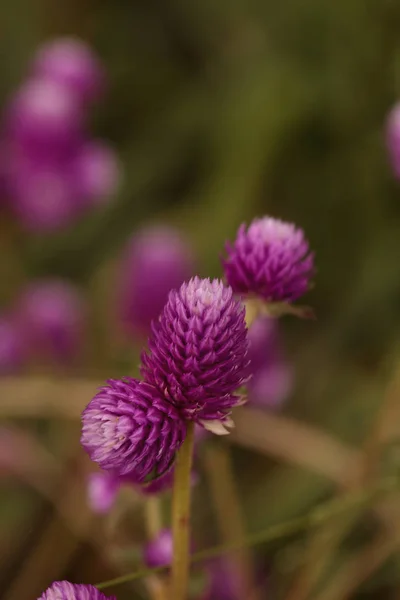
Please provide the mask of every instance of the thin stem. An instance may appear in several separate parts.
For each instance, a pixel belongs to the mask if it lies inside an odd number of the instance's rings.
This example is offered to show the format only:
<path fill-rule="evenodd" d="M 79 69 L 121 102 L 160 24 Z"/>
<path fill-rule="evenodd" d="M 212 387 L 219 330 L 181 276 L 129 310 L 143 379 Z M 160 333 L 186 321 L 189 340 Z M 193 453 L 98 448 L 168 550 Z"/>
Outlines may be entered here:
<path fill-rule="evenodd" d="M 399 477 L 390 477 L 383 479 L 373 486 L 355 493 L 350 493 L 338 499 L 336 498 L 318 507 L 310 513 L 287 521 L 230 543 L 209 548 L 192 555 L 190 563 L 196 563 L 234 551 L 245 546 L 250 546 L 275 541 L 318 526 L 334 518 L 347 513 L 357 507 L 367 507 L 377 499 L 388 494 L 399 490 L 400 482 Z M 152 569 L 147 569 L 124 575 L 96 585 L 99 589 L 103 589 L 151 575 L 166 570 L 168 565 Z"/>
<path fill-rule="evenodd" d="M 218 528 L 223 543 L 230 543 L 245 537 L 245 525 L 235 480 L 229 446 L 214 443 L 204 450 L 205 464 L 216 514 Z M 251 554 L 248 548 L 245 547 L 230 557 L 232 570 L 236 573 L 238 585 L 238 597 L 256 599 L 256 586 L 254 581 Z"/>
<path fill-rule="evenodd" d="M 158 495 L 154 495 L 147 498 L 145 504 L 146 527 L 148 540 L 156 539 L 162 528 L 162 511 L 161 500 Z M 148 578 L 146 580 L 146 585 L 149 595 L 152 600 L 167 600 L 167 584 L 166 586 L 165 576 L 153 574 Z"/>
<path fill-rule="evenodd" d="M 187 436 L 177 456 L 175 468 L 173 493 L 172 510 L 173 552 L 171 591 L 171 597 L 175 600 L 185 600 L 187 592 L 189 574 L 190 554 L 190 507 L 191 485 L 191 472 L 193 456 L 194 434 L 194 423 L 190 422 L 187 426 Z"/>
<path fill-rule="evenodd" d="M 145 504 L 145 510 L 146 524 L 147 536 L 149 540 L 156 538 L 160 532 L 162 528 L 162 517 L 161 504 L 160 497 L 157 495 L 147 497 Z"/>

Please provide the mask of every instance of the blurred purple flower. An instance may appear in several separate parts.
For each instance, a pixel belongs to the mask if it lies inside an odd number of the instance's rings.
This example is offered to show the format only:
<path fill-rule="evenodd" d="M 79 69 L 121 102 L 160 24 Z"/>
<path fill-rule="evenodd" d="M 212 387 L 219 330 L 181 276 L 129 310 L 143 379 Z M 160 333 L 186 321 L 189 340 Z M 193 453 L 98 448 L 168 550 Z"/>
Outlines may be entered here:
<path fill-rule="evenodd" d="M 73 584 L 67 581 L 55 581 L 37 600 L 116 600 L 116 596 L 106 596 L 92 585 L 80 584 Z"/>
<path fill-rule="evenodd" d="M 218 280 L 200 279 L 196 276 L 177 290 L 170 291 L 168 301 L 158 321 L 154 322 L 152 334 L 149 340 L 149 350 L 143 353 L 141 373 L 145 380 L 157 387 L 164 396 L 177 408 L 184 419 L 193 420 L 218 434 L 228 433 L 226 428 L 232 425 L 229 415 L 232 408 L 242 402 L 242 398 L 235 392 L 244 383 L 248 364 L 248 344 L 243 305 L 234 299 L 231 288 L 225 286 Z"/>
<path fill-rule="evenodd" d="M 209 583 L 205 594 L 202 598 L 202 600 L 239 600 L 239 591 L 240 587 L 237 572 L 235 571 L 234 564 L 227 559 L 223 558 L 218 558 L 209 562 L 206 568 L 209 580 Z"/>
<path fill-rule="evenodd" d="M 264 217 L 253 221 L 247 229 L 245 224 L 240 226 L 234 244 L 226 244 L 227 258 L 222 261 L 227 281 L 235 293 L 243 295 L 253 295 L 258 296 L 269 302 L 291 302 L 296 300 L 307 291 L 314 271 L 314 261 L 307 241 L 302 230 L 294 225 L 271 217 Z"/>
<path fill-rule="evenodd" d="M 110 511 L 115 502 L 120 485 L 120 481 L 118 478 L 107 472 L 100 472 L 98 473 L 92 473 L 88 476 L 87 489 L 89 506 L 92 508 L 93 512 L 100 513 L 106 513 Z"/>
<path fill-rule="evenodd" d="M 170 529 L 162 529 L 156 538 L 147 542 L 143 550 L 143 559 L 145 564 L 149 569 L 171 564 L 173 555 L 173 537 Z"/>
<path fill-rule="evenodd" d="M 92 101 L 96 99 L 102 94 L 105 84 L 105 74 L 102 66 L 90 47 L 84 42 L 76 38 L 65 37 L 53 40 L 43 45 L 39 50 L 34 61 L 33 69 L 34 75 L 52 80 L 74 91 L 82 101 Z"/>
<path fill-rule="evenodd" d="M 108 380 L 107 385 L 101 388 L 82 413 L 82 430 L 81 443 L 93 461 L 102 468 L 120 476 L 128 475 L 140 483 L 164 474 L 171 468 L 177 451 L 183 442 L 186 434 L 186 426 L 175 407 L 170 404 L 157 389 L 147 383 L 131 378 L 126 378 L 122 380 Z"/>
<path fill-rule="evenodd" d="M 249 357 L 250 361 L 249 370 L 252 375 L 257 371 L 263 368 L 267 363 L 270 364 L 276 357 L 281 352 L 279 336 L 279 325 L 277 319 L 266 317 L 257 317 L 250 326 L 248 331 L 249 347 Z"/>
<path fill-rule="evenodd" d="M 248 398 L 251 405 L 255 405 L 273 410 L 281 407 L 290 394 L 293 384 L 293 375 L 289 365 L 283 362 L 273 364 L 265 367 L 256 372 L 248 385 Z"/>
<path fill-rule="evenodd" d="M 35 157 L 39 156 L 48 158 L 63 157 L 69 154 L 76 146 L 82 136 L 83 116 L 82 108 L 74 93 L 70 92 L 64 87 L 53 81 L 42 79 L 33 79 L 24 83 L 13 98 L 6 112 L 6 137 L 19 145 L 25 152 Z"/>
<path fill-rule="evenodd" d="M 17 315 L 29 341 L 31 352 L 52 359 L 61 363 L 68 363 L 72 361 L 79 355 L 84 337 L 85 319 L 85 305 L 82 296 L 74 286 L 66 281 L 55 279 L 33 282 L 21 295 L 17 310 Z"/>
<path fill-rule="evenodd" d="M 144 496 L 150 496 L 159 494 L 172 489 L 174 476 L 174 469 L 172 468 L 164 474 L 148 483 L 138 484 L 135 473 L 122 476 L 118 476 L 107 471 L 101 472 L 91 473 L 88 478 L 87 487 L 88 502 L 93 511 L 97 513 L 105 513 L 111 510 L 116 500 L 119 491 L 122 486 L 127 485 L 133 487 L 136 491 Z M 198 477 L 196 472 L 192 471 L 191 481 L 193 486 L 197 483 Z"/>
<path fill-rule="evenodd" d="M 55 230 L 69 225 L 79 212 L 80 207 L 77 201 L 72 178 L 65 165 L 54 162 L 33 160 L 26 157 L 14 155 L 9 158 L 8 169 L 8 191 L 10 195 L 9 206 L 22 224 L 29 230 L 38 232 Z"/>
<path fill-rule="evenodd" d="M 191 276 L 194 267 L 191 248 L 181 236 L 177 230 L 164 226 L 156 226 L 143 229 L 133 236 L 128 244 L 124 253 L 119 276 L 119 296 L 118 301 L 121 321 L 125 331 L 133 335 L 147 335 L 150 329 L 151 320 L 158 318 L 167 300 L 170 290 L 177 288 L 187 279 Z"/>
<path fill-rule="evenodd" d="M 24 363 L 26 358 L 26 350 L 23 337 L 22 332 L 14 320 L 4 315 L 0 317 L 0 375 L 10 374 L 20 370 Z"/>
<path fill-rule="evenodd" d="M 83 205 L 88 207 L 103 204 L 109 200 L 118 190 L 121 180 L 121 167 L 117 156 L 114 150 L 101 141 L 92 141 L 82 145 L 78 151 L 73 163 L 72 168 L 74 183 L 77 195 L 82 201 Z"/>
<path fill-rule="evenodd" d="M 400 179 L 400 103 L 397 103 L 390 112 L 387 119 L 386 130 L 386 140 L 390 163 L 394 174 L 397 179 Z"/>
<path fill-rule="evenodd" d="M 266 408 L 273 409 L 279 408 L 289 395 L 293 384 L 293 374 L 290 366 L 284 357 L 279 337 L 278 320 L 266 317 L 258 317 L 249 328 L 249 353 L 250 361 L 249 372 L 252 376 L 247 386 L 248 398 L 251 404 Z"/>

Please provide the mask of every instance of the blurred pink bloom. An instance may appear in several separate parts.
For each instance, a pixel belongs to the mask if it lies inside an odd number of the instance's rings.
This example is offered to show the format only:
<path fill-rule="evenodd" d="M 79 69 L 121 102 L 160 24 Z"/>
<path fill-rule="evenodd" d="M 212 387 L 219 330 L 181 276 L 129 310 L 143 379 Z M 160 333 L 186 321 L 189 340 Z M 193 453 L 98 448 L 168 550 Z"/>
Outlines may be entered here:
<path fill-rule="evenodd" d="M 237 573 L 234 568 L 234 564 L 225 558 L 218 558 L 209 562 L 206 568 L 209 580 L 209 582 L 205 593 L 201 600 L 240 600 L 238 590 L 240 589 L 238 577 Z"/>
<path fill-rule="evenodd" d="M 71 37 L 66 37 L 53 40 L 45 44 L 40 48 L 34 61 L 33 70 L 35 75 L 52 80 L 74 91 L 82 101 L 92 101 L 96 99 L 102 94 L 105 84 L 105 74 L 102 66 L 90 46 L 81 40 Z"/>
<path fill-rule="evenodd" d="M 279 337 L 278 320 L 266 317 L 260 317 L 250 326 L 248 335 L 250 344 L 249 351 L 250 365 L 249 372 L 252 376 L 247 386 L 249 403 L 255 405 L 273 410 L 280 408 L 290 394 L 293 384 L 293 374 L 292 369 L 284 356 Z"/>
<path fill-rule="evenodd" d="M 145 565 L 149 568 L 154 568 L 165 565 L 171 565 L 173 554 L 173 539 L 171 529 L 162 529 L 156 538 L 146 543 L 143 550 L 143 558 Z"/>
<path fill-rule="evenodd" d="M 24 83 L 12 99 L 6 114 L 6 129 L 7 137 L 15 141 L 27 152 L 31 152 L 35 157 L 43 155 L 47 157 L 63 156 L 73 148 L 82 135 L 83 117 L 82 107 L 74 94 L 54 81 L 43 79 L 33 79 Z"/>
<path fill-rule="evenodd" d="M 0 375 L 10 374 L 19 371 L 24 364 L 26 357 L 26 350 L 22 331 L 12 319 L 4 315 L 0 317 Z"/>
<path fill-rule="evenodd" d="M 394 174 L 397 179 L 400 179 L 400 103 L 397 103 L 390 112 L 387 119 L 386 130 L 386 140 L 390 163 Z"/>
<path fill-rule="evenodd" d="M 80 208 L 76 197 L 72 178 L 64 165 L 53 162 L 33 160 L 26 157 L 14 155 L 9 158 L 8 176 L 9 206 L 25 228 L 38 232 L 55 230 L 69 225 L 77 215 Z"/>
<path fill-rule="evenodd" d="M 84 144 L 80 147 L 73 162 L 72 168 L 76 192 L 78 196 L 86 206 L 99 205 L 106 203 L 118 190 L 121 180 L 121 166 L 114 150 L 101 141 L 92 141 Z"/>
<path fill-rule="evenodd" d="M 56 279 L 33 282 L 23 293 L 18 304 L 17 315 L 29 341 L 31 353 L 54 360 L 61 363 L 69 363 L 79 355 L 84 340 L 85 320 L 85 302 L 78 289 L 67 281 Z"/>
<path fill-rule="evenodd" d="M 96 472 L 89 475 L 87 483 L 87 491 L 88 503 L 94 512 L 99 513 L 106 513 L 110 511 L 114 505 L 119 491 L 122 486 L 127 485 L 133 487 L 136 491 L 144 496 L 148 496 L 160 494 L 168 490 L 172 489 L 174 472 L 171 468 L 166 474 L 146 484 L 140 484 L 132 477 L 128 475 L 121 477 L 105 471 Z M 198 477 L 195 471 L 192 471 L 191 480 L 192 486 L 197 483 Z"/>
<path fill-rule="evenodd" d="M 145 335 L 149 332 L 151 320 L 158 318 L 167 300 L 170 289 L 179 288 L 183 281 L 189 279 L 194 270 L 194 265 L 192 249 L 178 231 L 166 226 L 156 226 L 143 229 L 132 237 L 125 250 L 119 275 L 118 289 L 119 293 L 119 316 L 125 331 L 133 335 Z"/>
<path fill-rule="evenodd" d="M 111 509 L 115 502 L 120 485 L 118 478 L 114 477 L 108 473 L 91 473 L 88 478 L 87 488 L 88 498 L 88 502 L 93 511 L 97 513 L 106 513 Z"/>

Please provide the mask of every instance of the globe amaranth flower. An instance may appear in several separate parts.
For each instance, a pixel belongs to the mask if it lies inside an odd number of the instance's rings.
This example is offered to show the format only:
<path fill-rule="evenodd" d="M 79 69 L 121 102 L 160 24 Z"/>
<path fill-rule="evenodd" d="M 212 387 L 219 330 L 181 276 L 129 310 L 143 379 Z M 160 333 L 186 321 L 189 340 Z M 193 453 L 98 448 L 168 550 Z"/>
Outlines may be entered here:
<path fill-rule="evenodd" d="M 191 247 L 178 230 L 170 227 L 155 225 L 142 229 L 134 235 L 128 243 L 124 251 L 117 283 L 118 293 L 117 303 L 119 311 L 119 317 L 124 331 L 133 336 L 142 335 L 147 336 L 150 330 L 151 321 L 159 316 L 167 300 L 170 290 L 178 287 L 193 274 L 193 260 Z"/>
<path fill-rule="evenodd" d="M 291 302 L 296 300 L 304 294 L 307 290 L 314 271 L 314 259 L 309 249 L 309 245 L 302 230 L 294 225 L 272 217 L 265 217 L 253 221 L 247 229 L 243 223 L 239 228 L 236 239 L 233 244 L 226 244 L 227 257 L 223 261 L 224 270 L 227 281 L 236 294 L 258 296 L 270 303 L 277 302 Z"/>
<path fill-rule="evenodd" d="M 37 600 L 116 600 L 116 596 L 106 596 L 92 585 L 80 584 L 73 584 L 67 581 L 55 581 Z"/>
<path fill-rule="evenodd" d="M 130 378 L 122 380 L 109 380 L 107 385 L 101 388 L 82 413 L 82 428 L 81 443 L 90 456 L 102 469 L 110 471 L 120 476 L 129 475 L 140 483 L 150 477 L 154 478 L 164 474 L 172 465 L 176 452 L 182 444 L 186 434 L 186 426 L 176 408 L 166 400 L 155 387 L 147 383 Z"/>
<path fill-rule="evenodd" d="M 248 360 L 248 343 L 244 308 L 241 303 L 234 299 L 232 289 L 223 285 L 219 280 L 200 279 L 196 276 L 177 290 L 171 291 L 166 305 L 158 321 L 153 324 L 153 329 L 149 341 L 149 351 L 142 354 L 142 371 L 144 379 L 159 389 L 168 401 L 177 408 L 184 419 L 195 421 L 219 433 L 227 433 L 223 426 L 230 424 L 229 414 L 232 407 L 242 402 L 236 391 L 244 382 Z"/>

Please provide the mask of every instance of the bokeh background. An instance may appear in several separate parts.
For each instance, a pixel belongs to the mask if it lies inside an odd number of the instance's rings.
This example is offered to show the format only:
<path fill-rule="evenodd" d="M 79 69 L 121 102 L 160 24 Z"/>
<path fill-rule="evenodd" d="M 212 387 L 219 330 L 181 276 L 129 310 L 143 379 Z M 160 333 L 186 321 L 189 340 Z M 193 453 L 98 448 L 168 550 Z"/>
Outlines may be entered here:
<path fill-rule="evenodd" d="M 144 539 L 141 497 L 125 496 L 118 511 L 98 518 L 88 506 L 85 483 L 89 465 L 79 445 L 79 412 L 106 377 L 137 373 L 138 353 L 144 342 L 141 336 L 126 336 L 118 314 L 116 295 L 124 275 L 121 262 L 127 242 L 144 227 L 159 223 L 178 229 L 193 253 L 194 271 L 202 276 L 222 276 L 220 259 L 226 239 L 233 239 L 240 223 L 267 213 L 296 223 L 304 229 L 316 256 L 315 286 L 304 301 L 314 307 L 318 319 L 312 322 L 285 316 L 279 325 L 286 358 L 294 372 L 293 385 L 279 410 L 245 408 L 227 445 L 246 530 L 257 531 L 308 511 L 323 501 L 397 470 L 399 463 L 400 405 L 399 347 L 400 313 L 400 190 L 389 163 L 385 146 L 385 121 L 398 93 L 400 13 L 398 3 L 388 0 L 219 1 L 66 1 L 62 2 L 15 0 L 0 5 L 0 102 L 4 108 L 26 77 L 33 57 L 43 42 L 62 36 L 76 36 L 88 42 L 106 70 L 107 90 L 90 109 L 90 135 L 107 141 L 117 154 L 121 170 L 121 183 L 108 201 L 55 231 L 26 230 L 5 204 L 0 215 L 0 300 L 3 315 L 15 307 L 27 282 L 49 277 L 64 278 L 76 285 L 86 302 L 85 333 L 74 364 L 57 364 L 40 356 L 0 379 L 0 413 L 3 424 L 0 439 L 0 599 L 33 600 L 54 579 L 96 582 L 136 568 L 138 548 Z M 372 511 L 364 511 L 316 534 L 307 533 L 256 548 L 253 556 L 263 577 L 261 597 L 290 599 L 399 598 L 400 511 L 394 498 Z M 194 498 L 194 528 L 199 548 L 219 541 L 205 458 Z M 149 597 L 141 582 L 118 587 L 118 598 Z"/>

